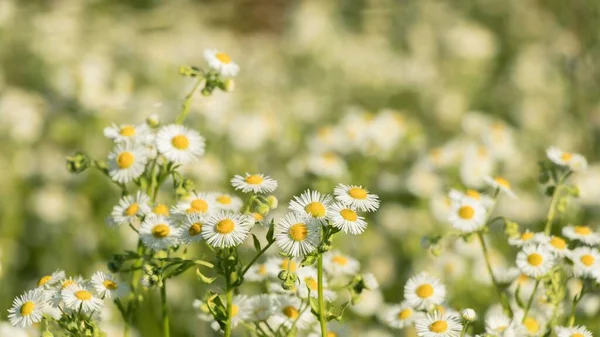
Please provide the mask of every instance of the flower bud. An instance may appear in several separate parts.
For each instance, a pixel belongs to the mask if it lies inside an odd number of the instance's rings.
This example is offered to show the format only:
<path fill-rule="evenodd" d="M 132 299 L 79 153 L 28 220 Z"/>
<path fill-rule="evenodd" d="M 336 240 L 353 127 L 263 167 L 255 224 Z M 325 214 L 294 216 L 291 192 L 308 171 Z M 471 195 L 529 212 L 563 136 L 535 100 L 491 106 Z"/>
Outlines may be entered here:
<path fill-rule="evenodd" d="M 160 124 L 160 120 L 157 114 L 151 114 L 146 120 L 147 125 L 151 127 L 152 128 L 157 128 Z"/>
<path fill-rule="evenodd" d="M 266 199 L 266 201 L 268 205 L 271 209 L 274 209 L 278 207 L 278 199 L 273 195 L 269 195 Z"/>
<path fill-rule="evenodd" d="M 233 79 L 229 79 L 229 78 L 222 81 L 220 81 L 218 85 L 220 89 L 226 92 L 231 92 L 235 90 L 235 82 Z"/>
<path fill-rule="evenodd" d="M 475 321 L 477 317 L 476 313 L 473 309 L 467 308 L 468 309 L 464 309 L 461 313 L 462 318 L 467 321 L 470 322 L 471 322 Z"/>
<path fill-rule="evenodd" d="M 78 174 L 84 171 L 89 168 L 90 164 L 90 160 L 88 156 L 82 153 L 76 152 L 75 154 L 66 158 L 67 168 L 70 173 Z"/>
<path fill-rule="evenodd" d="M 259 204 L 257 208 L 257 212 L 263 216 L 269 213 L 270 209 L 270 207 L 268 205 L 264 204 Z"/>
<path fill-rule="evenodd" d="M 289 275 L 289 272 L 286 270 L 281 270 L 278 275 L 278 279 L 282 281 L 288 280 L 287 279 Z"/>

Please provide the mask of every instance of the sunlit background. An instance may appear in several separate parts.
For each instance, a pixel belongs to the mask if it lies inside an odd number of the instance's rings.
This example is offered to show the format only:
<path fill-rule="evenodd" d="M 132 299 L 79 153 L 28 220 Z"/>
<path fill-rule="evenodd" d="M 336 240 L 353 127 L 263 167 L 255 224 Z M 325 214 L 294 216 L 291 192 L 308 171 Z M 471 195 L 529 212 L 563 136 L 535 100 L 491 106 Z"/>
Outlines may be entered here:
<path fill-rule="evenodd" d="M 582 198 L 570 208 L 564 223 L 597 225 L 600 199 L 600 165 L 596 165 L 600 135 L 600 2 L 580 0 L 482 0 L 472 1 L 376 0 L 294 1 L 276 0 L 204 1 L 0 0 L 0 285 L 0 321 L 5 320 L 12 298 L 34 285 L 39 277 L 56 269 L 88 277 L 96 270 L 106 270 L 105 263 L 112 254 L 136 247 L 132 233 L 108 229 L 103 221 L 121 195 L 99 172 L 90 171 L 74 176 L 65 169 L 65 157 L 78 149 L 97 159 L 104 159 L 112 144 L 101 131 L 112 123 L 139 123 L 155 113 L 164 122 L 174 121 L 192 80 L 178 75 L 179 65 L 203 65 L 204 48 L 226 50 L 241 67 L 234 92 L 195 98 L 187 124 L 207 137 L 207 153 L 200 161 L 184 168 L 199 189 L 231 191 L 228 181 L 233 174 L 260 171 L 279 180 L 280 215 L 290 197 L 310 187 L 329 192 L 337 182 L 361 184 L 380 195 L 384 202 L 363 236 L 339 238 L 334 245 L 363 262 L 363 270 L 375 273 L 383 289 L 370 292 L 347 313 L 346 320 L 356 336 L 400 336 L 380 323 L 376 315 L 384 304 L 400 302 L 405 279 L 422 269 L 444 278 L 452 306 L 473 306 L 480 312 L 496 299 L 477 245 L 449 242 L 439 258 L 421 247 L 422 236 L 448 232 L 446 194 L 451 187 L 484 188 L 483 176 L 501 174 L 511 182 L 519 199 L 503 199 L 496 211 L 527 227 L 540 230 L 550 202 L 537 183 L 537 164 L 550 144 L 586 155 L 591 164 L 587 172 L 576 175 Z M 170 286 L 174 336 L 212 336 L 209 326 L 197 318 L 191 302 L 206 291 L 192 272 Z M 159 336 L 158 299 L 152 297 L 137 321 L 141 336 Z M 577 319 L 598 334 L 600 295 L 588 295 L 581 303 Z M 514 255 L 498 227 L 494 264 L 509 266 Z M 103 324 L 108 336 L 120 336 L 122 323 L 116 310 L 107 310 Z M 158 198 L 170 203 L 170 193 Z"/>

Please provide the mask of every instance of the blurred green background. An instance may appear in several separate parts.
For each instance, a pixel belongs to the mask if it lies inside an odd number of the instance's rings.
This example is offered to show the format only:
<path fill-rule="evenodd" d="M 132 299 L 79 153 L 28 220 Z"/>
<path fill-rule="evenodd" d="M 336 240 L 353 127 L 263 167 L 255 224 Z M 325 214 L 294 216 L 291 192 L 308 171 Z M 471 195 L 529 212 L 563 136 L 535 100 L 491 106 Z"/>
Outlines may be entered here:
<path fill-rule="evenodd" d="M 599 155 L 600 97 L 600 2 L 585 0 L 488 0 L 466 1 L 388 0 L 290 1 L 278 0 L 202 1 L 0 0 L 0 283 L 1 321 L 14 296 L 33 286 L 39 277 L 61 267 L 70 275 L 91 276 L 114 253 L 134 247 L 136 239 L 127 233 L 107 229 L 103 221 L 119 198 L 119 191 L 97 172 L 68 175 L 63 158 L 79 149 L 100 160 L 106 156 L 112 143 L 101 132 L 110 123 L 138 123 L 154 113 L 167 123 L 173 121 L 192 82 L 178 75 L 179 65 L 203 65 L 203 49 L 215 48 L 228 52 L 241 67 L 234 92 L 195 98 L 188 124 L 207 137 L 207 156 L 185 169 L 202 190 L 229 190 L 228 181 L 233 174 L 256 171 L 267 172 L 281 183 L 277 192 L 283 212 L 289 198 L 309 187 L 329 191 L 337 182 L 363 184 L 382 197 L 383 204 L 364 235 L 336 241 L 339 249 L 360 259 L 364 270 L 376 273 L 383 291 L 371 293 L 349 315 L 360 318 L 349 323 L 357 334 L 372 336 L 399 335 L 379 324 L 375 313 L 382 304 L 401 301 L 404 281 L 416 271 L 427 270 L 445 277 L 453 306 L 482 309 L 495 299 L 480 257 L 469 245 L 451 245 L 439 259 L 419 247 L 423 235 L 444 233 L 449 227 L 443 220 L 443 194 L 461 183 L 481 189 L 481 174 L 503 174 L 513 183 L 520 200 L 503 200 L 498 210 L 525 226 L 539 230 L 549 204 L 537 184 L 536 162 L 544 157 L 544 149 L 552 144 L 586 155 L 591 164 L 589 171 L 575 177 L 581 188 L 581 200 L 570 208 L 568 221 L 597 224 L 600 198 L 600 166 L 593 165 Z M 171 289 L 175 336 L 200 336 L 212 334 L 206 324 L 197 319 L 190 303 L 205 290 L 190 275 Z M 598 311 L 600 296 L 587 296 L 578 317 L 599 333 Z M 157 336 L 158 314 L 149 310 L 138 317 L 143 336 Z M 498 252 L 498 265 L 509 264 L 515 252 L 502 243 L 501 233 L 494 233 Z M 116 312 L 104 322 L 109 336 L 118 336 L 120 321 Z M 466 160 L 474 146 L 491 151 L 493 159 L 483 150 L 483 162 Z M 172 201 L 166 193 L 161 200 Z M 500 129 L 500 140 L 493 136 Z"/>

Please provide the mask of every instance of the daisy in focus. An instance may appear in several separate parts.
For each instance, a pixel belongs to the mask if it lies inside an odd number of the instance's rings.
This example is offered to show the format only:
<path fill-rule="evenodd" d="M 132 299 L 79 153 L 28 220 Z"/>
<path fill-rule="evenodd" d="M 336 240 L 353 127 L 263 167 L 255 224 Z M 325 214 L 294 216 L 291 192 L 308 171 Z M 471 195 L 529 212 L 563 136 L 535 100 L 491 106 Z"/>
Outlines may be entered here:
<path fill-rule="evenodd" d="M 90 284 L 94 289 L 97 295 L 102 299 L 106 298 L 107 299 L 119 298 L 126 294 L 127 290 L 127 286 L 118 282 L 115 276 L 99 271 L 98 270 L 91 278 Z"/>
<path fill-rule="evenodd" d="M 407 282 L 404 288 L 404 296 L 406 300 L 413 308 L 421 310 L 428 310 L 437 305 L 441 304 L 445 300 L 446 292 L 446 288 L 438 279 L 423 272 L 410 278 Z"/>
<path fill-rule="evenodd" d="M 460 319 L 457 315 L 450 313 L 441 313 L 436 311 L 432 314 L 428 314 L 423 318 L 416 321 L 415 325 L 418 337 L 458 337 L 461 333 L 463 326 Z"/>
<path fill-rule="evenodd" d="M 110 226 L 114 226 L 126 224 L 135 224 L 144 215 L 151 212 L 151 209 L 149 205 L 151 199 L 144 193 L 138 191 L 135 197 L 130 195 L 126 195 L 119 200 L 119 204 L 114 207 L 111 213 L 108 223 Z"/>
<path fill-rule="evenodd" d="M 338 202 L 334 202 L 328 207 L 327 212 L 327 216 L 330 220 L 330 222 L 333 227 L 341 229 L 345 233 L 349 234 L 356 235 L 363 233 L 367 226 L 367 224 L 363 217 L 358 215 L 357 211 L 349 206 L 343 204 Z"/>
<path fill-rule="evenodd" d="M 47 304 L 43 291 L 39 289 L 35 289 L 29 291 L 22 295 L 14 299 L 12 307 L 8 311 L 8 318 L 11 324 L 12 325 L 21 329 L 29 327 L 36 323 L 40 322 L 43 318 L 44 310 Z"/>
<path fill-rule="evenodd" d="M 117 144 L 115 148 L 108 156 L 108 172 L 111 179 L 119 183 L 124 184 L 128 183 L 141 176 L 144 172 L 147 161 L 146 150 L 142 147 L 135 145 L 132 143 L 123 143 L 121 144 Z"/>
<path fill-rule="evenodd" d="M 273 179 L 269 176 L 261 174 L 253 174 L 245 173 L 244 177 L 240 175 L 235 175 L 231 180 L 231 184 L 236 190 L 240 190 L 244 193 L 271 193 L 276 189 L 278 184 L 276 180 Z"/>
<path fill-rule="evenodd" d="M 328 208 L 332 201 L 331 195 L 323 195 L 317 191 L 306 190 L 299 196 L 295 196 L 294 199 L 290 201 L 289 206 L 290 210 L 302 216 L 305 216 L 316 219 L 324 219 L 327 215 Z"/>
<path fill-rule="evenodd" d="M 152 217 L 148 217 L 142 224 L 139 230 L 140 238 L 145 246 L 151 249 L 158 250 L 163 250 L 179 244 L 180 231 L 181 229 L 175 226 L 170 219 L 164 216 L 154 216 Z"/>
<path fill-rule="evenodd" d="M 100 310 L 103 306 L 103 301 L 99 298 L 95 296 L 91 290 L 85 286 L 76 284 L 77 285 L 71 285 L 67 287 L 61 291 L 61 296 L 64 302 L 65 308 L 76 311 L 79 310 L 84 313 L 89 314 Z"/>
<path fill-rule="evenodd" d="M 38 287 L 44 287 L 46 288 L 54 285 L 60 281 L 65 279 L 65 272 L 61 270 L 57 270 L 50 275 L 46 275 L 40 278 L 37 284 Z"/>
<path fill-rule="evenodd" d="M 196 213 L 199 214 L 206 214 L 212 211 L 216 210 L 216 207 L 212 197 L 211 197 L 206 193 L 198 193 L 192 192 L 188 198 L 177 203 L 177 205 L 170 210 L 174 215 L 183 216 Z"/>
<path fill-rule="evenodd" d="M 335 199 L 345 205 L 361 211 L 372 212 L 376 211 L 379 207 L 380 202 L 379 197 L 375 194 L 370 194 L 369 191 L 361 186 L 338 184 L 334 190 Z"/>
<path fill-rule="evenodd" d="M 205 140 L 199 133 L 184 126 L 175 124 L 171 124 L 163 127 L 158 131 L 156 138 L 156 145 L 159 152 L 170 161 L 179 164 L 185 164 L 203 155 L 205 151 Z"/>
<path fill-rule="evenodd" d="M 225 248 L 239 245 L 245 240 L 254 224 L 254 220 L 252 217 L 233 212 L 223 211 L 219 211 L 208 218 L 202 229 L 202 236 L 210 246 L 217 248 Z"/>
<path fill-rule="evenodd" d="M 207 216 L 196 213 L 192 213 L 187 215 L 181 225 L 180 239 L 183 244 L 190 244 L 199 242 L 203 240 L 202 235 L 202 229 L 206 222 Z"/>
<path fill-rule="evenodd" d="M 221 75 L 231 77 L 236 76 L 239 71 L 239 67 L 231 58 L 227 53 L 222 52 L 215 49 L 209 49 L 204 51 L 204 57 L 210 67 L 216 71 Z"/>
<path fill-rule="evenodd" d="M 462 199 L 453 201 L 449 215 L 448 220 L 455 229 L 468 233 L 476 231 L 482 228 L 485 224 L 487 216 L 486 209 L 481 203 L 469 198 L 464 198 Z"/>
<path fill-rule="evenodd" d="M 288 213 L 275 225 L 274 232 L 274 237 L 277 244 L 285 253 L 294 256 L 304 256 L 314 251 L 320 243 L 321 237 L 321 223 L 314 219 L 294 213 Z"/>
<path fill-rule="evenodd" d="M 527 245 L 517 254 L 516 263 L 522 273 L 533 278 L 537 278 L 547 274 L 554 265 L 555 259 L 548 249 L 541 245 Z"/>

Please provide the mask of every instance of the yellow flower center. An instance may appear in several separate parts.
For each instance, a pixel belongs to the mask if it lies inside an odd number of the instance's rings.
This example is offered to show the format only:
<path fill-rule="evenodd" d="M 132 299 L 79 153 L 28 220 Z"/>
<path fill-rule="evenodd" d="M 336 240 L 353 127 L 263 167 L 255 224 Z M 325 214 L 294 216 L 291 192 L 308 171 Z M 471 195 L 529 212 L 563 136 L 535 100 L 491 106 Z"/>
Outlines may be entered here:
<path fill-rule="evenodd" d="M 189 235 L 192 236 L 196 236 L 200 234 L 202 230 L 202 224 L 200 223 L 193 223 L 188 230 Z"/>
<path fill-rule="evenodd" d="M 125 126 L 120 129 L 120 135 L 127 137 L 131 137 L 135 135 L 136 131 L 135 127 L 131 126 Z"/>
<path fill-rule="evenodd" d="M 561 250 L 565 249 L 567 245 L 565 240 L 559 237 L 552 237 L 550 241 L 550 244 L 554 247 Z"/>
<path fill-rule="evenodd" d="M 114 281 L 110 280 L 105 280 L 103 283 L 103 284 L 106 289 L 113 290 L 117 290 L 118 288 L 118 286 Z"/>
<path fill-rule="evenodd" d="M 22 316 L 26 316 L 31 315 L 35 308 L 35 304 L 33 302 L 29 301 L 26 301 L 20 308 L 20 313 Z"/>
<path fill-rule="evenodd" d="M 263 264 L 264 265 L 259 265 L 258 270 L 258 274 L 261 275 L 266 275 L 267 273 L 267 269 L 265 265 Z"/>
<path fill-rule="evenodd" d="M 239 310 L 239 306 L 235 304 L 232 304 L 231 312 L 232 316 L 233 317 L 234 317 L 238 314 Z"/>
<path fill-rule="evenodd" d="M 533 266 L 537 266 L 536 267 L 542 264 L 543 260 L 543 258 L 540 254 L 536 253 L 531 253 L 527 258 L 528 263 Z"/>
<path fill-rule="evenodd" d="M 230 197 L 226 195 L 222 195 L 216 198 L 217 202 L 224 205 L 228 205 L 231 204 L 232 200 L 231 197 Z"/>
<path fill-rule="evenodd" d="M 316 218 L 325 216 L 326 212 L 325 206 L 322 203 L 318 202 L 312 202 L 305 206 L 305 211 L 311 215 L 311 216 Z"/>
<path fill-rule="evenodd" d="M 586 266 L 591 266 L 594 264 L 595 260 L 594 256 L 588 254 L 580 257 L 580 261 Z"/>
<path fill-rule="evenodd" d="M 416 290 L 417 295 L 421 298 L 428 298 L 432 296 L 434 291 L 434 289 L 432 285 L 428 284 L 421 284 Z"/>
<path fill-rule="evenodd" d="M 342 266 L 347 264 L 348 263 L 348 259 L 346 257 L 339 255 L 332 257 L 332 262 L 333 262 L 337 264 L 342 265 Z"/>
<path fill-rule="evenodd" d="M 234 229 L 235 227 L 235 223 L 230 219 L 223 219 L 217 223 L 216 228 L 217 232 L 221 234 L 227 234 L 231 233 Z"/>
<path fill-rule="evenodd" d="M 168 225 L 164 224 L 158 224 L 153 227 L 151 233 L 152 231 L 152 235 L 156 238 L 164 238 L 168 236 L 170 232 L 170 229 Z"/>
<path fill-rule="evenodd" d="M 585 337 L 583 334 L 579 333 L 575 333 L 571 334 L 571 337 Z"/>
<path fill-rule="evenodd" d="M 363 200 L 367 198 L 368 194 L 366 190 L 358 187 L 354 187 L 350 189 L 349 189 L 348 193 L 352 198 L 356 199 Z"/>
<path fill-rule="evenodd" d="M 162 204 L 157 204 L 153 209 L 153 213 L 154 213 L 157 215 L 168 216 L 170 213 L 169 209 L 166 205 Z"/>
<path fill-rule="evenodd" d="M 521 240 L 526 241 L 528 241 L 534 238 L 535 234 L 531 232 L 524 232 L 521 236 Z"/>
<path fill-rule="evenodd" d="M 173 137 L 171 141 L 172 145 L 176 148 L 180 150 L 184 150 L 188 148 L 189 146 L 189 142 L 188 138 L 184 135 L 178 135 L 174 137 Z"/>
<path fill-rule="evenodd" d="M 333 332 L 328 332 L 327 335 L 327 337 L 338 337 L 337 333 Z"/>
<path fill-rule="evenodd" d="M 439 320 L 434 322 L 429 326 L 429 330 L 433 332 L 440 333 L 446 332 L 448 328 L 448 324 L 447 322 L 442 320 Z"/>
<path fill-rule="evenodd" d="M 289 237 L 296 241 L 302 241 L 306 239 L 308 233 L 308 229 L 304 223 L 297 223 L 293 225 L 292 225 L 289 230 Z"/>
<path fill-rule="evenodd" d="M 282 313 L 286 316 L 291 319 L 295 319 L 298 318 L 299 314 L 299 311 L 295 308 L 291 306 L 287 306 L 282 309 Z"/>
<path fill-rule="evenodd" d="M 73 280 L 66 280 L 62 283 L 62 287 L 60 288 L 64 289 L 72 285 L 74 285 L 77 283 Z"/>
<path fill-rule="evenodd" d="M 227 54 L 223 52 L 217 52 L 215 55 L 215 56 L 220 62 L 224 64 L 228 64 L 232 62 L 232 61 L 231 57 Z"/>
<path fill-rule="evenodd" d="M 342 209 L 340 212 L 340 216 L 341 214 L 342 218 L 348 221 L 356 221 L 357 219 L 357 213 L 354 211 L 350 209 Z"/>
<path fill-rule="evenodd" d="M 252 213 L 252 215 L 256 221 L 263 221 L 264 219 L 264 218 L 261 214 L 257 213 Z"/>
<path fill-rule="evenodd" d="M 529 317 L 528 317 L 523 321 L 523 325 L 527 328 L 528 332 L 532 333 L 536 333 L 538 332 L 540 327 L 538 321 L 533 318 Z"/>
<path fill-rule="evenodd" d="M 52 279 L 52 276 L 48 275 L 43 277 L 38 281 L 38 287 L 42 286 L 44 285 Z"/>
<path fill-rule="evenodd" d="M 315 290 L 315 292 L 318 288 L 318 284 L 316 280 L 312 277 L 306 277 L 304 281 L 307 286 L 308 287 L 312 290 Z"/>
<path fill-rule="evenodd" d="M 82 290 L 75 292 L 75 294 L 74 294 L 76 298 L 83 301 L 87 301 L 91 300 L 93 296 L 92 296 L 91 292 L 90 292 L 86 290 Z"/>
<path fill-rule="evenodd" d="M 124 213 L 128 216 L 132 216 L 136 215 L 139 210 L 139 207 L 137 203 L 133 203 L 126 209 Z"/>
<path fill-rule="evenodd" d="M 459 217 L 463 219 L 469 220 L 470 219 L 474 217 L 475 211 L 473 207 L 466 205 L 468 206 L 463 206 L 459 208 L 458 213 Z"/>
<path fill-rule="evenodd" d="M 561 156 L 561 159 L 566 162 L 570 161 L 572 159 L 573 155 L 571 153 L 567 152 L 563 152 Z"/>
<path fill-rule="evenodd" d="M 591 228 L 587 226 L 576 226 L 574 230 L 577 234 L 585 236 L 590 235 L 592 232 Z"/>
<path fill-rule="evenodd" d="M 124 169 L 128 168 L 132 166 L 135 160 L 135 156 L 130 152 L 122 152 L 117 156 L 116 161 L 117 164 L 119 168 Z"/>
<path fill-rule="evenodd" d="M 505 179 L 501 177 L 497 177 L 494 179 L 497 184 L 501 186 L 506 188 L 510 188 L 510 183 Z"/>
<path fill-rule="evenodd" d="M 437 305 L 433 308 L 437 311 L 442 314 L 444 314 L 446 310 L 442 305 Z"/>
<path fill-rule="evenodd" d="M 255 185 L 261 184 L 263 182 L 263 178 L 261 176 L 257 175 L 251 175 L 245 178 L 246 183 L 250 184 Z"/>
<path fill-rule="evenodd" d="M 284 259 L 281 265 L 281 269 L 286 270 L 288 270 L 292 272 L 295 272 L 297 268 L 297 263 L 288 259 L 285 260 Z"/>
<path fill-rule="evenodd" d="M 407 319 L 412 316 L 413 312 L 412 309 L 408 308 L 406 308 L 399 312 L 398 317 L 399 319 L 403 320 Z"/>
<path fill-rule="evenodd" d="M 208 210 L 209 206 L 206 200 L 200 199 L 194 199 L 190 204 L 193 209 L 201 213 L 206 213 Z"/>
<path fill-rule="evenodd" d="M 479 192 L 475 190 L 471 189 L 467 189 L 465 192 L 466 195 L 474 199 L 479 200 L 480 200 L 481 196 Z"/>

